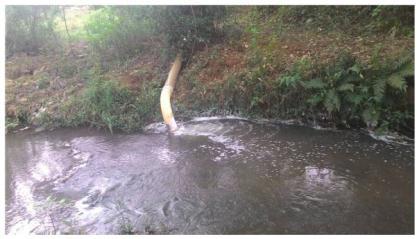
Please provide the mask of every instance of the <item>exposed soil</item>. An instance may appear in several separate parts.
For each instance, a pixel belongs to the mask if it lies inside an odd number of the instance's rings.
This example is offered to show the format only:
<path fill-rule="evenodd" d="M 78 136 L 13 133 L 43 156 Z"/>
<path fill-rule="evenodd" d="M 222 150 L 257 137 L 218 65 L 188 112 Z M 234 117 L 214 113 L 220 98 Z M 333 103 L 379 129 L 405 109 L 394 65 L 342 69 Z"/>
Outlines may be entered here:
<path fill-rule="evenodd" d="M 6 116 L 10 117 L 14 117 L 21 112 L 26 112 L 32 114 L 36 114 L 41 108 L 48 108 L 52 112 L 58 108 L 58 105 L 68 100 L 69 97 L 80 92 L 84 85 L 85 81 L 79 73 L 86 63 L 86 47 L 85 43 L 80 43 L 69 46 L 66 52 L 47 56 L 42 54 L 35 56 L 29 56 L 24 54 L 16 55 L 6 61 Z"/>

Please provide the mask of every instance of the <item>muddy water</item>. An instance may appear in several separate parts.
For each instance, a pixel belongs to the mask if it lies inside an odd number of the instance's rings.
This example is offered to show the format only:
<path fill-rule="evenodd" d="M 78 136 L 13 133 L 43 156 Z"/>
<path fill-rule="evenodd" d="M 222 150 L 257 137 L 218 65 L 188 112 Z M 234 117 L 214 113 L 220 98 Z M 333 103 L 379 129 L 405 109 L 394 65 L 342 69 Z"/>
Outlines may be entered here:
<path fill-rule="evenodd" d="M 6 231 L 10 234 L 30 233 L 37 234 L 61 233 L 80 234 L 118 234 L 122 233 L 157 234 L 242 234 L 345 233 L 409 234 L 414 232 L 414 145 L 388 144 L 357 132 L 318 130 L 299 126 L 262 124 L 236 119 L 197 119 L 182 124 L 181 129 L 173 135 L 169 135 L 161 125 L 150 126 L 146 134 L 111 134 L 87 129 L 59 130 L 41 133 L 24 132 L 6 136 Z"/>

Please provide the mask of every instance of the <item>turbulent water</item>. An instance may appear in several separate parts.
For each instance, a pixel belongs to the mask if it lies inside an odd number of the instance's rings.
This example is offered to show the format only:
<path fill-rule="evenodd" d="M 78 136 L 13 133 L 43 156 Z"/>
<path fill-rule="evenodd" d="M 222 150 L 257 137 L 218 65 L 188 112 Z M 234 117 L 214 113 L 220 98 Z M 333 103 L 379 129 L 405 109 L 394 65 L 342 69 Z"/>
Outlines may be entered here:
<path fill-rule="evenodd" d="M 414 145 L 388 144 L 358 132 L 348 131 L 317 130 L 305 127 L 280 124 L 256 123 L 241 119 L 199 118 L 181 124 L 181 128 L 174 134 L 168 134 L 162 124 L 150 125 L 144 134 L 110 134 L 88 129 L 66 129 L 40 133 L 28 132 L 6 135 L 6 233 L 11 234 L 48 234 L 52 233 L 89 234 L 244 234 L 345 233 L 414 234 Z"/>

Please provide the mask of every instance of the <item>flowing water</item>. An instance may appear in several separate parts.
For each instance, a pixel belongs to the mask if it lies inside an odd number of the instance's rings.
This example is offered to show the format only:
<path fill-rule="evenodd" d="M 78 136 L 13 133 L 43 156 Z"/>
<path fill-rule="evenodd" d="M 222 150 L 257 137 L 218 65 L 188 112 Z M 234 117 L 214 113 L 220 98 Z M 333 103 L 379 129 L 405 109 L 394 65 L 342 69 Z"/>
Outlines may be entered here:
<path fill-rule="evenodd" d="M 239 119 L 200 118 L 183 123 L 175 134 L 168 134 L 162 124 L 151 125 L 144 134 L 110 134 L 89 129 L 65 129 L 42 133 L 22 132 L 6 136 L 6 233 L 11 234 L 29 233 L 38 234 L 61 233 L 79 234 L 118 234 L 123 233 L 154 234 L 287 234 L 346 233 L 409 234 L 414 233 L 414 145 L 387 144 L 362 133 L 350 131 L 318 130 L 306 127 L 280 124 L 257 123 Z"/>

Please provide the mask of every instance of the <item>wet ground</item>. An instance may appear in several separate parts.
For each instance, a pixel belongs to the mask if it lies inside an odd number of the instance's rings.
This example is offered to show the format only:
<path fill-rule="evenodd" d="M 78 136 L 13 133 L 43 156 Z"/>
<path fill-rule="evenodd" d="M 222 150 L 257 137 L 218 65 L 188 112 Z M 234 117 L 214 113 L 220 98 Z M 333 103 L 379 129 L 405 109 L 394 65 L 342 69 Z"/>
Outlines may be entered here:
<path fill-rule="evenodd" d="M 278 124 L 261 124 L 239 119 L 225 119 L 209 118 L 194 120 L 181 124 L 181 129 L 173 135 L 167 133 L 164 126 L 160 124 L 151 125 L 145 134 L 110 134 L 89 129 L 65 129 L 41 133 L 23 132 L 6 136 L 6 233 L 11 234 L 124 234 L 128 233 L 141 234 L 314 234 L 322 233 L 375 234 L 414 234 L 414 145 L 387 144 L 362 133 L 350 131 L 317 130 L 307 127 Z"/>

